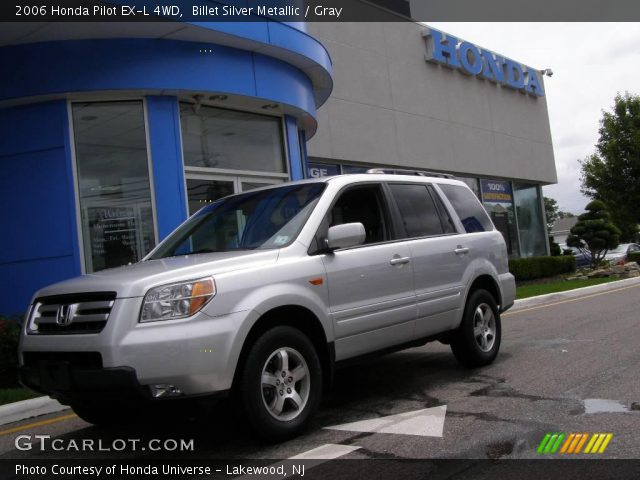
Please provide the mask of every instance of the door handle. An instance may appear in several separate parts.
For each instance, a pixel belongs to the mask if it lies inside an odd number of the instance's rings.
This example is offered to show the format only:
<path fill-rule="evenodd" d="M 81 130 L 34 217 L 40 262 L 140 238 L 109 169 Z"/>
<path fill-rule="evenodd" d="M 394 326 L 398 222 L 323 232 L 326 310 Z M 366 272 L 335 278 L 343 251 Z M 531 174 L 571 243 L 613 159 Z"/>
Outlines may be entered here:
<path fill-rule="evenodd" d="M 410 257 L 393 257 L 389 262 L 391 266 L 406 264 L 410 262 Z"/>
<path fill-rule="evenodd" d="M 459 245 L 454 251 L 455 254 L 457 255 L 461 255 L 466 254 L 469 252 L 469 248 L 467 247 L 463 247 Z"/>

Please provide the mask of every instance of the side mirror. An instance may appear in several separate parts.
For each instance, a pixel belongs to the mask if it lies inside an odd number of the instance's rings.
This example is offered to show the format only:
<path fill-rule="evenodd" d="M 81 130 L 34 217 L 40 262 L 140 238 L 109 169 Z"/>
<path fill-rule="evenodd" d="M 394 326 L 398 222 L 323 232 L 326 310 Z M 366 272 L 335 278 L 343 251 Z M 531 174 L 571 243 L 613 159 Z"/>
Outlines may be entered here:
<path fill-rule="evenodd" d="M 366 237 L 366 233 L 363 224 L 358 222 L 333 226 L 328 229 L 328 233 L 326 241 L 326 245 L 329 250 L 333 250 L 341 248 L 347 248 L 363 244 Z"/>

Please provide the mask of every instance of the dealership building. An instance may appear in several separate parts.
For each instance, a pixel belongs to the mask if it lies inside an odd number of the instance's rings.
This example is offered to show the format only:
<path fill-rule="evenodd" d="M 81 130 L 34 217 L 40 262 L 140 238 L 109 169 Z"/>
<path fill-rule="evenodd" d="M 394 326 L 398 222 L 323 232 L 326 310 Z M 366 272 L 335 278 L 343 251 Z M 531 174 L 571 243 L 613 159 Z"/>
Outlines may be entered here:
<path fill-rule="evenodd" d="M 0 28 L 0 60 L 4 66 L 0 82 L 0 215 L 3 233 L 0 239 L 0 315 L 23 313 L 34 291 L 47 284 L 81 274 L 138 261 L 190 214 L 223 196 L 289 180 L 362 171 L 374 167 L 417 169 L 451 174 L 465 181 L 482 201 L 506 239 L 511 256 L 545 255 L 548 251 L 540 186 L 557 181 L 542 74 L 537 70 L 421 24 L 410 22 L 292 24 L 269 21 L 248 23 L 11 23 Z"/>

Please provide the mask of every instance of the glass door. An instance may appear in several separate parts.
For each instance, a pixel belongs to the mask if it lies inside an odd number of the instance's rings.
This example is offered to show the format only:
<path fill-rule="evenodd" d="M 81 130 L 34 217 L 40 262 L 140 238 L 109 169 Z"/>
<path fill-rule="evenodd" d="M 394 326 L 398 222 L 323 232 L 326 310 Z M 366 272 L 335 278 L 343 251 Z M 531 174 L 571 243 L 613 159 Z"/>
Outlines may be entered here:
<path fill-rule="evenodd" d="M 189 210 L 189 215 L 193 214 L 203 207 L 223 197 L 237 193 L 243 192 L 275 184 L 282 183 L 283 179 L 275 178 L 263 178 L 244 176 L 197 174 L 187 173 L 186 178 L 187 194 Z"/>

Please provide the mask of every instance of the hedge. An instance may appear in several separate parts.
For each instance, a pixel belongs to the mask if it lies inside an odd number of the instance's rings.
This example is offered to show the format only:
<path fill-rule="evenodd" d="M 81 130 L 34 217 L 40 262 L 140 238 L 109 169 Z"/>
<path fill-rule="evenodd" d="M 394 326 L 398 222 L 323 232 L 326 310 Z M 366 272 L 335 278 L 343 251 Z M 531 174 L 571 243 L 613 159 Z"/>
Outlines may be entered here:
<path fill-rule="evenodd" d="M 628 254 L 628 262 L 637 262 L 639 265 L 640 263 L 640 252 L 633 252 Z"/>
<path fill-rule="evenodd" d="M 573 255 L 565 255 L 561 256 L 546 256 L 525 258 L 513 259 L 509 260 L 509 270 L 515 277 L 516 281 L 531 280 L 536 279 L 574 272 L 576 269 L 575 259 Z"/>

